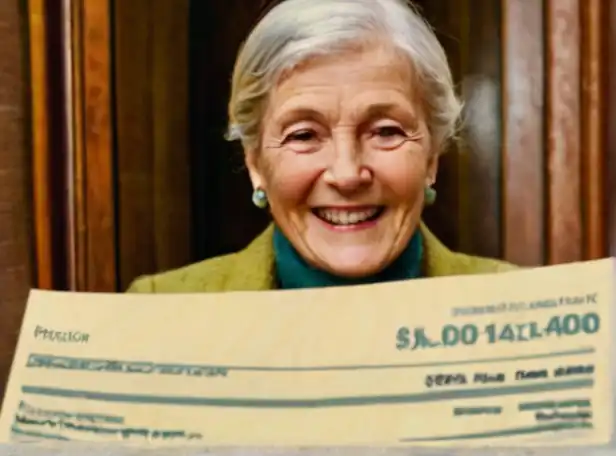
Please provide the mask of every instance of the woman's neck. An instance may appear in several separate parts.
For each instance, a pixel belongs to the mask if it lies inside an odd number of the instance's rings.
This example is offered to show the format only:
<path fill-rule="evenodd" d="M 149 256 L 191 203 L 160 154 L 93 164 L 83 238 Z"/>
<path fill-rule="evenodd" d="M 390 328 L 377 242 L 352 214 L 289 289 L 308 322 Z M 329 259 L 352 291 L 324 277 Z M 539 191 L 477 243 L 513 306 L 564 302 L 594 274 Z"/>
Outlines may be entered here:
<path fill-rule="evenodd" d="M 354 279 L 336 276 L 327 272 L 315 268 L 307 263 L 294 248 L 280 230 L 276 227 L 273 237 L 273 242 L 275 258 L 276 274 L 280 289 L 318 288 L 322 287 L 369 284 L 410 279 L 421 277 L 423 252 L 423 241 L 419 228 L 415 233 L 407 246 L 400 255 L 390 266 L 376 274 L 368 277 Z"/>

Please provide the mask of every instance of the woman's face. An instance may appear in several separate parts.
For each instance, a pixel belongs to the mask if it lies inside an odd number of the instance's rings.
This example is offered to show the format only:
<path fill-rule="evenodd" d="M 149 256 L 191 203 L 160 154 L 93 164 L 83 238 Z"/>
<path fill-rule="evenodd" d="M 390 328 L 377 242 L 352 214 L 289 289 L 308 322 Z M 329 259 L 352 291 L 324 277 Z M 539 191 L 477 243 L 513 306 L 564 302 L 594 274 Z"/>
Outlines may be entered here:
<path fill-rule="evenodd" d="M 411 65 L 397 54 L 381 46 L 339 55 L 314 59 L 284 76 L 270 96 L 263 121 L 260 150 L 246 151 L 246 159 L 253 185 L 262 188 L 267 194 L 272 215 L 277 225 L 305 260 L 316 267 L 339 276 L 362 277 L 377 273 L 395 260 L 407 245 L 419 222 L 424 200 L 424 187 L 434 182 L 437 164 L 423 112 L 416 96 Z"/>

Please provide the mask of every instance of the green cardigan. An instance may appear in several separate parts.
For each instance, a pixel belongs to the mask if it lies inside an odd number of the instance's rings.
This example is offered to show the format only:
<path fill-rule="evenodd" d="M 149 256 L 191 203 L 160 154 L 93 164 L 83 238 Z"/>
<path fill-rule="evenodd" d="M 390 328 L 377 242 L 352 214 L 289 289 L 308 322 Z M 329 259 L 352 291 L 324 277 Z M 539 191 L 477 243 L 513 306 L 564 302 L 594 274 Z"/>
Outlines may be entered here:
<path fill-rule="evenodd" d="M 175 270 L 154 275 L 140 277 L 129 286 L 128 292 L 147 293 L 197 293 L 210 292 L 271 290 L 276 288 L 274 265 L 274 255 L 272 243 L 273 225 L 271 225 L 248 246 L 239 252 L 213 258 Z M 513 265 L 497 260 L 470 256 L 450 251 L 431 233 L 425 225 L 421 224 L 420 228 L 424 239 L 424 255 L 423 274 L 429 277 L 503 272 L 518 269 Z"/>

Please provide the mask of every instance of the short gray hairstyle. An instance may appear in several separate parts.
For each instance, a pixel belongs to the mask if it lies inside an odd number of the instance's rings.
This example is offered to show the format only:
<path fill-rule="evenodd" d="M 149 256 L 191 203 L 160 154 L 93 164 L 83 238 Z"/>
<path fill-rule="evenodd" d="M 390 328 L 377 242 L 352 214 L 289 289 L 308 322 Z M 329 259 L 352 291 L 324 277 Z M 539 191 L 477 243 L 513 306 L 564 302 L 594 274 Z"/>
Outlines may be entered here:
<path fill-rule="evenodd" d="M 229 125 L 226 137 L 229 141 L 240 140 L 245 148 L 257 148 L 260 141 L 261 121 L 267 104 L 268 94 L 276 85 L 282 74 L 311 58 L 342 51 L 351 45 L 375 38 L 387 41 L 407 56 L 414 69 L 427 119 L 428 127 L 437 152 L 444 151 L 446 142 L 454 136 L 462 108 L 461 102 L 456 96 L 451 72 L 445 52 L 431 28 L 410 3 L 403 0 L 286 0 L 272 9 L 254 28 L 240 50 L 234 68 L 229 106 Z"/>

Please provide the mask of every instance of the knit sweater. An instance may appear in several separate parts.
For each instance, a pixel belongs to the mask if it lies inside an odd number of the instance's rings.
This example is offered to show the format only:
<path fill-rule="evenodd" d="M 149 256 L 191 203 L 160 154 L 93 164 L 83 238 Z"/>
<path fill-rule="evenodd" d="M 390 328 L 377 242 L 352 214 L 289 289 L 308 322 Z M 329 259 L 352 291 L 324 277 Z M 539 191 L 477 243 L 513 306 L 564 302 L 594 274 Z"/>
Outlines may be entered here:
<path fill-rule="evenodd" d="M 209 259 L 171 271 L 140 277 L 130 285 L 128 292 L 147 293 L 189 293 L 272 290 L 277 288 L 277 282 L 273 241 L 274 226 L 270 225 L 263 233 L 256 238 L 244 249 L 238 252 Z M 433 277 L 504 272 L 513 270 L 518 268 L 503 261 L 472 256 L 451 251 L 438 240 L 422 222 L 420 228 L 423 242 L 422 277 Z"/>

